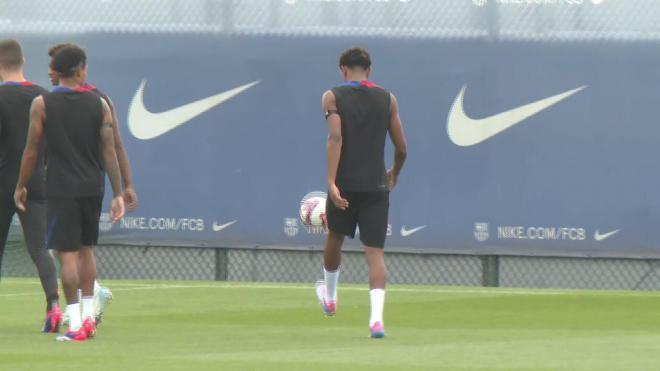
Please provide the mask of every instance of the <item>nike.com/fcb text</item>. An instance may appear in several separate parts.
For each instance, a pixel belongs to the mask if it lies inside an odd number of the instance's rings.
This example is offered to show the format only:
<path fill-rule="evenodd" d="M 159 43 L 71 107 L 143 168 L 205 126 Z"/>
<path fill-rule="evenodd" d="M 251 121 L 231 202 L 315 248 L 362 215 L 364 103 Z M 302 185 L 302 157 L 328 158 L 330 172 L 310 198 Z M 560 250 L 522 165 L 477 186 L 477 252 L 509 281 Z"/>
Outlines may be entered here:
<path fill-rule="evenodd" d="M 120 223 L 120 229 L 149 230 L 174 231 L 185 231 L 200 232 L 205 230 L 205 224 L 203 219 L 189 218 L 177 218 L 153 217 L 149 218 L 143 217 L 124 217 Z"/>
<path fill-rule="evenodd" d="M 584 228 L 564 227 L 535 227 L 513 226 L 498 226 L 497 231 L 498 239 L 544 240 L 568 240 L 579 241 L 586 240 L 586 231 Z"/>

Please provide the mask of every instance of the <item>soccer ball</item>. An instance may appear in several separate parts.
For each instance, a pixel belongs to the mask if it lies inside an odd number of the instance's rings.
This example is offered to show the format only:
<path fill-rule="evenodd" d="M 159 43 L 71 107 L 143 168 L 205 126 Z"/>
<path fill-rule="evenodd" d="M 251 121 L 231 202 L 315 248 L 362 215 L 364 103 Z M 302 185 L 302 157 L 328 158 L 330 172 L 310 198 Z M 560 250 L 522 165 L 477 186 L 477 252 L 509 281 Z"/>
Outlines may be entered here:
<path fill-rule="evenodd" d="M 308 227 L 323 227 L 327 225 L 326 217 L 325 212 L 326 198 L 315 196 L 304 199 L 301 203 L 300 210 L 300 217 L 303 224 Z"/>

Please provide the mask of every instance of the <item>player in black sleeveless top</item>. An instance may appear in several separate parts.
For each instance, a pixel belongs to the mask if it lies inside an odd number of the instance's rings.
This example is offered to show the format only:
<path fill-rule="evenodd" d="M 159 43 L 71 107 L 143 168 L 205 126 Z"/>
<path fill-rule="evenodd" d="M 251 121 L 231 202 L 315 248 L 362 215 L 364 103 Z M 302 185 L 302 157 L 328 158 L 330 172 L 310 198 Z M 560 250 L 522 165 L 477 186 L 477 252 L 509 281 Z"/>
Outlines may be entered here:
<path fill-rule="evenodd" d="M 127 212 L 133 211 L 137 208 L 138 198 L 133 186 L 131 169 L 129 159 L 121 138 L 118 121 L 114 104 L 110 98 L 94 85 L 85 82 L 80 90 L 89 92 L 96 95 L 106 101 L 111 111 L 113 119 L 113 126 L 115 142 L 115 146 L 121 174 L 124 191 L 123 194 Z M 77 47 L 78 45 L 71 43 L 60 43 L 51 47 L 48 52 L 49 57 L 52 59 L 57 52 L 63 48 L 72 46 Z M 49 76 L 51 83 L 55 86 L 59 85 L 59 74 L 55 73 L 52 69 L 49 69 Z"/>
<path fill-rule="evenodd" d="M 324 93 L 322 100 L 323 109 L 328 123 L 327 164 L 328 198 L 326 204 L 326 215 L 329 229 L 324 252 L 324 280 L 317 282 L 316 290 L 319 300 L 326 315 L 334 315 L 337 303 L 336 291 L 344 236 L 354 237 L 358 226 L 369 270 L 371 313 L 369 324 L 371 337 L 380 338 L 385 336 L 382 317 L 386 279 L 386 273 L 383 250 L 388 224 L 389 193 L 395 186 L 406 156 L 406 143 L 395 97 L 385 89 L 369 81 L 371 61 L 366 49 L 352 48 L 342 53 L 339 63 L 344 83 Z M 384 160 L 384 149 L 388 132 L 395 148 L 393 167 L 386 171 Z"/>
<path fill-rule="evenodd" d="M 96 274 L 95 260 L 92 248 L 97 242 L 100 215 L 104 184 L 104 170 L 108 174 L 113 194 L 110 214 L 114 223 L 125 214 L 119 169 L 114 144 L 111 113 L 105 101 L 92 94 L 82 91 L 87 72 L 85 51 L 78 47 L 70 47 L 59 50 L 51 62 L 51 68 L 60 75 L 60 85 L 51 92 L 34 99 L 30 113 L 30 126 L 26 146 L 22 160 L 19 178 L 14 197 L 17 208 L 24 211 L 26 207 L 27 191 L 25 187 L 34 167 L 40 142 L 43 136 L 47 144 L 47 160 L 46 189 L 48 205 L 46 244 L 59 252 L 62 282 L 67 300 L 67 313 L 70 319 L 69 332 L 57 339 L 64 341 L 72 340 L 81 341 L 93 336 L 96 330 L 92 306 L 93 284 Z M 80 287 L 83 295 L 82 316 L 77 292 Z"/>
<path fill-rule="evenodd" d="M 123 194 L 127 212 L 134 211 L 137 207 L 138 199 L 132 183 L 132 174 L 128 156 L 124 147 L 120 133 L 118 121 L 115 108 L 110 98 L 95 86 L 85 82 L 80 90 L 92 93 L 106 101 L 112 113 L 115 144 L 115 148 L 119 164 L 124 189 Z M 111 290 L 107 287 L 103 286 L 96 280 L 94 283 L 94 316 L 97 324 L 101 322 L 105 311 L 105 306 L 113 297 Z M 62 43 L 52 46 L 48 51 L 48 55 L 52 59 L 57 52 L 63 48 L 68 47 L 79 47 L 75 44 L 71 43 Z M 59 85 L 59 74 L 49 68 L 49 76 L 51 83 L 55 86 Z M 68 318 L 66 316 L 63 321 L 67 322 Z"/>
<path fill-rule="evenodd" d="M 33 99 L 47 91 L 41 87 L 25 80 L 23 69 L 24 60 L 20 44 L 14 40 L 1 40 L 0 45 L 0 116 L 0 267 L 11 223 L 16 210 L 13 200 L 13 195 L 19 172 L 20 163 L 28 132 L 30 106 Z M 45 325 L 41 331 L 48 332 L 58 332 L 62 317 L 58 302 L 58 291 L 55 265 L 52 257 L 44 246 L 46 227 L 45 174 L 43 145 L 39 149 L 37 163 L 32 176 L 27 185 L 28 190 L 27 211 L 18 215 L 21 223 L 28 252 L 37 269 L 47 302 Z"/>

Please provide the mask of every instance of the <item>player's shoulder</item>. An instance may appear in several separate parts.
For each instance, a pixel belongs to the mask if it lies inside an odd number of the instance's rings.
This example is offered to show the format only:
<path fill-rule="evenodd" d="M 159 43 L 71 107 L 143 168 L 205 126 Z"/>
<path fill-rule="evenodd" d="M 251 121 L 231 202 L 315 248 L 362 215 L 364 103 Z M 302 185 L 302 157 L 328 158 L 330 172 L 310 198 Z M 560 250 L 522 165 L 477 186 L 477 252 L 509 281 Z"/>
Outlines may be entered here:
<path fill-rule="evenodd" d="M 81 90 L 89 92 L 106 101 L 106 103 L 111 104 L 110 98 L 100 89 L 96 86 L 92 84 L 85 84 Z"/>
<path fill-rule="evenodd" d="M 18 97 L 32 99 L 43 94 L 49 92 L 39 85 L 28 81 L 22 83 L 8 84 L 0 84 L 0 96 L 14 96 Z"/>
<path fill-rule="evenodd" d="M 397 102 L 397 98 L 395 94 L 389 91 L 388 92 L 387 91 L 389 98 L 391 102 L 396 104 Z"/>
<path fill-rule="evenodd" d="M 333 88 L 326 90 L 322 95 L 323 100 L 331 99 L 335 99 L 335 95 L 334 88 Z"/>
<path fill-rule="evenodd" d="M 38 94 L 38 96 L 49 93 L 49 90 L 37 84 L 33 84 L 31 87 L 34 92 Z"/>
<path fill-rule="evenodd" d="M 387 92 L 387 89 L 381 85 L 369 80 L 364 80 L 360 82 L 360 85 L 368 89 L 374 89 L 377 91 L 382 91 Z"/>
<path fill-rule="evenodd" d="M 46 105 L 45 96 L 49 93 L 47 92 L 43 94 L 40 94 L 32 98 L 31 105 L 31 111 L 34 112 L 45 109 Z"/>

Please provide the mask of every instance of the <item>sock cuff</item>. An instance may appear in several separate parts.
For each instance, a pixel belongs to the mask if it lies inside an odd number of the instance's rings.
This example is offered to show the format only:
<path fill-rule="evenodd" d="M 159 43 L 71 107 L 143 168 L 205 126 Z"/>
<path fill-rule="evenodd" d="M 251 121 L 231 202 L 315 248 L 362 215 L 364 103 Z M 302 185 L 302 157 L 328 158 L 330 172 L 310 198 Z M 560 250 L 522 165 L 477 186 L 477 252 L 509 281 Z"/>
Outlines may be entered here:
<path fill-rule="evenodd" d="M 331 274 L 335 273 L 339 273 L 341 268 L 341 267 L 340 265 L 337 269 L 333 270 L 327 270 L 324 266 L 323 269 L 326 274 L 327 273 Z"/>

